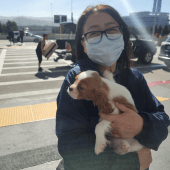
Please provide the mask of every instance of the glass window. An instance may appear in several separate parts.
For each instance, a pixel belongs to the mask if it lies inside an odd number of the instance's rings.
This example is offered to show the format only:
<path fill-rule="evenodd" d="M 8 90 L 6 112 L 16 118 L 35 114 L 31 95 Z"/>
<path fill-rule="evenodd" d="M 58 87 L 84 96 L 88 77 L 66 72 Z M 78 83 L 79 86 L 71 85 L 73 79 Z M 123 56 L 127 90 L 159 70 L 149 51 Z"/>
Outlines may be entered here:
<path fill-rule="evenodd" d="M 166 42 L 170 42 L 170 37 L 166 39 Z"/>

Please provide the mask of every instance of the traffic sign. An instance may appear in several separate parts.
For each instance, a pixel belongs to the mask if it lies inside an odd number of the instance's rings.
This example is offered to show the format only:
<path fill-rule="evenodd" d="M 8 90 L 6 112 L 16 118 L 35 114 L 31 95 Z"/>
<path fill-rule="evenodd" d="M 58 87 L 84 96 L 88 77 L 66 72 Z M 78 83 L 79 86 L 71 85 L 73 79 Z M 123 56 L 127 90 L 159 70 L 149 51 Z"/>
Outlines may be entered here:
<path fill-rule="evenodd" d="M 54 15 L 54 23 L 60 23 L 60 15 Z"/>
<path fill-rule="evenodd" d="M 67 22 L 67 15 L 54 15 L 54 23 L 58 23 Z"/>

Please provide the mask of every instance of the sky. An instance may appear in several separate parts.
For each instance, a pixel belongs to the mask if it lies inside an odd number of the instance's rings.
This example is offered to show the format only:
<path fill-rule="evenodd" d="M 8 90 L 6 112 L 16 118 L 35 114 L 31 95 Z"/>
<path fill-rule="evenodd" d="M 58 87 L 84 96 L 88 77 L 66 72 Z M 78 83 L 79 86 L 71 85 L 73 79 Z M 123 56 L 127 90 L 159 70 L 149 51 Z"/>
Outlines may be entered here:
<path fill-rule="evenodd" d="M 109 5 L 113 7 L 119 12 L 121 16 L 126 16 L 133 12 L 148 11 L 152 12 L 153 4 L 153 0 L 0 0 L 0 16 L 16 16 L 16 17 L 20 16 L 39 17 L 51 17 L 54 15 L 67 15 L 68 18 L 71 18 L 71 6 L 74 17 L 77 21 L 81 14 L 85 9 L 88 5 L 96 5 L 100 3 Z M 161 12 L 166 12 L 170 13 L 170 0 L 162 0 L 162 5 Z"/>

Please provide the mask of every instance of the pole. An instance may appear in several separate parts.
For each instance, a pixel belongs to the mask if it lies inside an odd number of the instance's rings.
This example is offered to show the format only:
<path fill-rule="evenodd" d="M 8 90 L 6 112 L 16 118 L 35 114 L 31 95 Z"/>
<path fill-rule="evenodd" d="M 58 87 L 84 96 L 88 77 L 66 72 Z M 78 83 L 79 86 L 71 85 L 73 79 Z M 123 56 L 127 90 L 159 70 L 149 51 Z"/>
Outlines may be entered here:
<path fill-rule="evenodd" d="M 52 7 L 52 3 L 50 4 L 51 6 L 51 11 L 52 23 L 53 25 L 53 16 Z"/>
<path fill-rule="evenodd" d="M 158 1 L 158 0 L 156 2 L 156 12 L 154 20 L 154 24 L 152 36 L 152 41 L 154 38 L 155 27 L 156 25 L 157 13 Z"/>
<path fill-rule="evenodd" d="M 72 0 L 71 1 L 71 14 L 72 12 Z"/>
<path fill-rule="evenodd" d="M 60 23 L 60 40 L 62 36 L 62 25 Z"/>
<path fill-rule="evenodd" d="M 19 10 L 17 10 L 18 16 L 18 24 L 17 24 L 19 28 Z"/>
<path fill-rule="evenodd" d="M 72 5 L 72 0 L 71 1 L 71 21 L 73 24 L 73 18 Z"/>

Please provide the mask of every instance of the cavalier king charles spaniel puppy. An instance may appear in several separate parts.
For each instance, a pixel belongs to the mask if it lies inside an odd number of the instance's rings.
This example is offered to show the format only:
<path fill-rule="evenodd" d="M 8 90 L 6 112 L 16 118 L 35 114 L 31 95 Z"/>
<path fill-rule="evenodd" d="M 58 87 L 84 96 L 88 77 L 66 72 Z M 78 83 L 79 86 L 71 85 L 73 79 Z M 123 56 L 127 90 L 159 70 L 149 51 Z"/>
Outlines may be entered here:
<path fill-rule="evenodd" d="M 100 112 L 102 112 L 106 114 L 119 114 L 122 112 L 116 108 L 115 103 L 118 102 L 125 105 L 127 107 L 137 112 L 134 102 L 130 93 L 125 87 L 116 83 L 115 82 L 113 78 L 113 74 L 106 70 L 103 72 L 104 77 L 99 76 L 99 74 L 95 71 L 85 71 L 76 76 L 76 79 L 74 83 L 68 88 L 68 92 L 70 96 L 74 99 L 78 99 L 78 100 L 82 99 L 91 100 L 93 101 L 94 105 L 97 105 Z M 97 155 L 102 152 L 105 148 L 107 144 L 114 149 L 115 152 L 119 154 L 124 154 L 142 149 L 144 147 L 137 140 L 133 138 L 127 139 L 118 139 L 113 137 L 111 125 L 110 127 L 111 122 L 108 121 L 101 118 L 100 117 L 99 122 L 96 126 L 95 130 L 96 138 L 95 148 L 95 152 Z"/>

